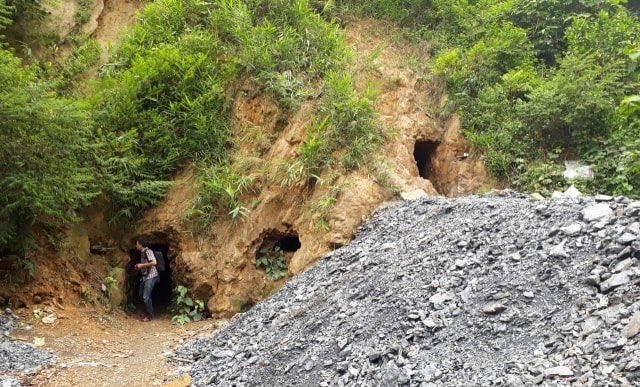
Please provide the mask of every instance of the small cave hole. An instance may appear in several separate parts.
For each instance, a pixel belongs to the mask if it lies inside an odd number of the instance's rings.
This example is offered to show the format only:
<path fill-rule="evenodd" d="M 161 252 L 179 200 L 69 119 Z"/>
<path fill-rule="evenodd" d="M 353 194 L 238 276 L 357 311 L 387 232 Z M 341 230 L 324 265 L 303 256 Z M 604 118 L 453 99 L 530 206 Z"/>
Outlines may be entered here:
<path fill-rule="evenodd" d="M 152 294 L 152 300 L 155 314 L 166 314 L 172 298 L 173 286 L 170 251 L 166 242 L 159 242 L 155 243 L 150 243 L 149 248 L 153 251 L 160 251 L 164 256 L 166 268 L 164 272 L 159 273 L 160 281 L 154 287 Z M 127 272 L 127 304 L 141 313 L 144 311 L 144 305 L 139 293 L 139 289 L 141 282 L 141 273 L 135 270 L 135 264 L 140 262 L 141 258 L 141 253 L 137 249 L 133 248 L 128 251 L 130 259 Z"/>
<path fill-rule="evenodd" d="M 420 140 L 415 143 L 414 148 L 414 159 L 415 159 L 420 177 L 431 181 L 436 175 L 433 165 L 432 160 L 436 153 L 439 143 L 435 141 Z"/>
<path fill-rule="evenodd" d="M 278 247 L 284 252 L 295 252 L 301 247 L 301 243 L 297 235 L 291 236 L 285 236 L 278 240 L 274 244 L 274 248 Z"/>
<path fill-rule="evenodd" d="M 284 233 L 276 231 L 272 231 L 264 237 L 256 253 L 256 266 L 264 270 L 267 277 L 272 280 L 276 280 L 286 275 L 288 266 L 296 251 L 300 250 L 301 244 L 298 234 L 292 233 Z"/>

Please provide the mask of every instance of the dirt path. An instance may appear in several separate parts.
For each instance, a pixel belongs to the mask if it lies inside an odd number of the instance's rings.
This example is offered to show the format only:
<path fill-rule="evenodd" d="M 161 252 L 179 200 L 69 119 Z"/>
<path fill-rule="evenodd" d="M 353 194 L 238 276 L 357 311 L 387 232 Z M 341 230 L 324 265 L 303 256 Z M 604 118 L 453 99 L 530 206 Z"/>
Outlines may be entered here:
<path fill-rule="evenodd" d="M 190 379 L 178 361 L 176 365 L 167 363 L 167 357 L 172 356 L 174 348 L 185 340 L 212 332 L 217 326 L 217 320 L 206 320 L 181 326 L 172 325 L 169 316 L 165 314 L 159 316 L 151 322 L 144 323 L 120 311 L 104 314 L 88 309 L 58 310 L 53 311 L 58 318 L 51 324 L 45 324 L 41 318 L 35 318 L 32 310 L 23 310 L 20 314 L 20 326 L 14 328 L 12 336 L 27 343 L 44 337 L 43 349 L 52 349 L 58 358 L 57 364 L 43 370 L 37 375 L 23 379 L 23 384 L 29 386 L 161 386 L 171 381 L 173 387 L 188 386 Z"/>

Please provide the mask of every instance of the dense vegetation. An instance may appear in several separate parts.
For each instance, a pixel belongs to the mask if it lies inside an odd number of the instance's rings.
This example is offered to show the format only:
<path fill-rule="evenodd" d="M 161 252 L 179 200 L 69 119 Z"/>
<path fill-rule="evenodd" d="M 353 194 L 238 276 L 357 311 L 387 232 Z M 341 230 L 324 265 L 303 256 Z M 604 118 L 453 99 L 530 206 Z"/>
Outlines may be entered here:
<path fill-rule="evenodd" d="M 4 167 L 0 173 L 0 253 L 24 257 L 34 227 L 52 233 L 60 226 L 77 220 L 79 211 L 98 200 L 108 204 L 114 222 L 132 219 L 163 197 L 176 171 L 195 162 L 202 182 L 189 219 L 205 228 L 217 216 L 243 217 L 251 207 L 242 196 L 267 184 L 316 183 L 369 163 L 368 154 L 386 139 L 384 130 L 376 126 L 370 96 L 356 93 L 349 69 L 350 57 L 339 22 L 352 14 L 390 19 L 402 26 L 409 38 L 432 40 L 433 60 L 428 67 L 444 78 L 450 99 L 439 115 L 459 114 L 467 136 L 476 144 L 491 172 L 520 189 L 547 192 L 570 185 L 562 176 L 564 159 L 577 158 L 594 167 L 595 179 L 572 182 L 586 192 L 604 192 L 634 196 L 640 181 L 640 102 L 637 64 L 640 54 L 638 22 L 635 7 L 621 0 L 430 0 L 338 0 L 334 1 L 290 0 L 158 0 L 143 7 L 138 22 L 108 62 L 100 67 L 99 76 L 92 88 L 77 94 L 73 81 L 99 59 L 99 46 L 87 36 L 73 36 L 73 53 L 63 65 L 23 55 L 20 59 L 8 45 L 0 47 L 0 155 Z M 277 161 L 278 176 L 265 176 L 272 166 L 266 165 L 261 176 L 248 169 L 233 146 L 229 113 L 237 93 L 263 93 L 275 100 L 284 119 L 309 99 L 318 99 L 312 123 L 299 149 L 300 159 Z M 0 0 L 0 33 L 20 16 L 34 20 L 46 17 L 33 2 Z M 249 125 L 235 141 L 250 141 L 259 157 L 269 149 L 269 134 Z M 328 206 L 340 190 L 337 186 L 326 195 Z M 78 24 L 86 20 L 86 12 L 76 16 Z"/>
<path fill-rule="evenodd" d="M 620 0 L 477 0 L 341 1 L 337 3 L 367 15 L 395 20 L 417 39 L 431 39 L 434 57 L 431 69 L 445 78 L 450 101 L 441 114 L 459 113 L 467 135 L 485 156 L 485 163 L 494 176 L 508 180 L 517 188 L 528 191 L 538 190 L 546 194 L 573 183 L 586 193 L 601 192 L 638 196 L 637 190 L 640 186 L 639 98 L 637 65 L 640 54 L 640 25 L 637 18 L 637 4 Z M 562 175 L 565 159 L 578 159 L 592 166 L 595 179 L 567 182 Z"/>
<path fill-rule="evenodd" d="M 0 85 L 3 93 L 0 115 L 4 120 L 2 150 L 5 168 L 1 173 L 0 251 L 21 257 L 28 249 L 32 227 L 53 233 L 60 226 L 76 220 L 78 211 L 93 203 L 107 204 L 113 221 L 124 223 L 161 200 L 177 171 L 195 162 L 201 183 L 190 217 L 194 225 L 208 226 L 218 215 L 229 215 L 235 220 L 249 211 L 241 196 L 256 187 L 252 182 L 258 178 L 276 184 L 316 183 L 324 171 L 344 171 L 361 166 L 383 138 L 382 130 L 374 124 L 372 102 L 354 91 L 349 70 L 350 55 L 340 27 L 326 16 L 324 8 L 314 8 L 306 1 L 238 1 L 160 0 L 143 7 L 138 22 L 106 64 L 100 67 L 99 77 L 89 91 L 74 94 L 74 79 L 99 59 L 99 46 L 81 34 L 73 37 L 74 50 L 65 64 L 54 64 L 27 56 L 21 62 L 6 45 L 1 51 Z M 278 160 L 278 178 L 252 175 L 233 152 L 229 112 L 236 93 L 266 94 L 278 104 L 283 121 L 307 99 L 314 98 L 319 102 L 308 137 L 300 147 L 300 160 Z M 260 127 L 241 128 L 259 156 L 271 145 Z M 10 24 L 19 7 L 0 0 L 1 28 Z"/>

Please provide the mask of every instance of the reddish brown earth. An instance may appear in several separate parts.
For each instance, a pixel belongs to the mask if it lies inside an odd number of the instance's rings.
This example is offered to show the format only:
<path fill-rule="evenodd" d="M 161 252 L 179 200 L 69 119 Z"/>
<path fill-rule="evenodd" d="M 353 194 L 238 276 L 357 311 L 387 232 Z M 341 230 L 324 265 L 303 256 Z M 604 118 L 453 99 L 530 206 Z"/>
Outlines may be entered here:
<path fill-rule="evenodd" d="M 58 363 L 51 367 L 43 369 L 37 376 L 23 378 L 23 384 L 33 386 L 151 386 L 164 385 L 170 381 L 176 380 L 172 386 L 185 386 L 189 384 L 182 382 L 187 375 L 179 367 L 181 362 L 168 363 L 165 355 L 183 341 L 211 331 L 217 327 L 218 321 L 206 320 L 181 326 L 172 325 L 169 316 L 162 314 L 150 322 L 144 323 L 121 312 L 103 313 L 87 308 L 71 308 L 63 310 L 51 308 L 58 317 L 54 324 L 46 324 L 39 320 L 34 319 L 31 308 L 21 311 L 21 325 L 12 331 L 12 336 L 19 340 L 34 342 L 35 338 L 44 339 L 43 349 L 52 349 L 58 357 Z"/>

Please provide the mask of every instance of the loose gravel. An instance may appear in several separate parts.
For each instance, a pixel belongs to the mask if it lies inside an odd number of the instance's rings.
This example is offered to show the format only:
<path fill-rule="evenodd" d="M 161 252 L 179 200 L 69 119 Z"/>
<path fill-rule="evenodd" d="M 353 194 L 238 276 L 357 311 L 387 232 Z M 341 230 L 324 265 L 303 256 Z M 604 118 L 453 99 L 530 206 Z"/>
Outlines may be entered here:
<path fill-rule="evenodd" d="M 194 386 L 529 386 L 625 386 L 640 385 L 640 349 L 638 345 L 640 326 L 640 304 L 637 300 L 640 271 L 640 202 L 621 197 L 601 196 L 575 199 L 535 200 L 523 194 L 505 191 L 502 196 L 494 194 L 455 199 L 433 197 L 391 204 L 379 210 L 359 230 L 353 242 L 326 255 L 314 267 L 290 280 L 281 291 L 233 320 L 214 334 L 186 343 L 177 350 L 176 357 L 193 360 L 190 370 Z"/>
<path fill-rule="evenodd" d="M 43 351 L 34 346 L 33 344 L 20 342 L 10 339 L 10 333 L 14 323 L 19 318 L 8 308 L 4 314 L 0 313 L 0 387 L 7 387 L 20 386 L 20 376 L 27 375 L 33 375 L 40 367 L 55 363 L 56 358 L 51 351 Z"/>

